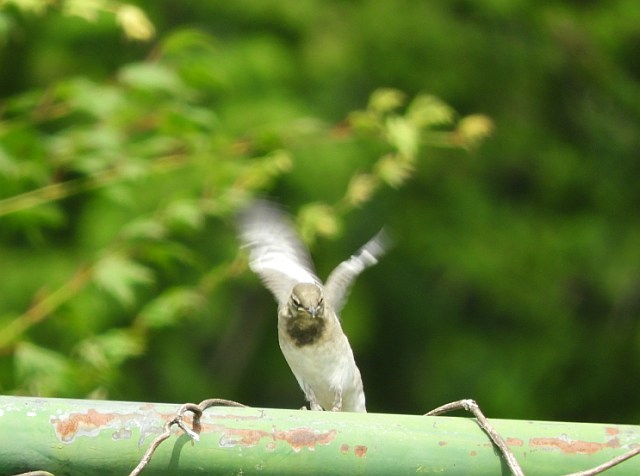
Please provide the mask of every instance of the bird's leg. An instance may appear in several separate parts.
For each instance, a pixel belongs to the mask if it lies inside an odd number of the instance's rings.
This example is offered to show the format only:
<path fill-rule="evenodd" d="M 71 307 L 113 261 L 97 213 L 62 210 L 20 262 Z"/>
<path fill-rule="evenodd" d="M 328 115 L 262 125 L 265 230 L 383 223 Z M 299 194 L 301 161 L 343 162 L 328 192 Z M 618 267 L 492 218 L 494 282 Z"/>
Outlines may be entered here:
<path fill-rule="evenodd" d="M 306 397 L 309 402 L 310 406 L 311 411 L 322 411 L 323 409 L 322 407 L 317 401 L 315 394 L 311 388 L 307 385 L 305 385 L 304 388 L 304 392 Z"/>
<path fill-rule="evenodd" d="M 336 392 L 333 404 L 331 410 L 334 411 L 338 412 L 342 410 L 342 389 L 337 389 Z"/>

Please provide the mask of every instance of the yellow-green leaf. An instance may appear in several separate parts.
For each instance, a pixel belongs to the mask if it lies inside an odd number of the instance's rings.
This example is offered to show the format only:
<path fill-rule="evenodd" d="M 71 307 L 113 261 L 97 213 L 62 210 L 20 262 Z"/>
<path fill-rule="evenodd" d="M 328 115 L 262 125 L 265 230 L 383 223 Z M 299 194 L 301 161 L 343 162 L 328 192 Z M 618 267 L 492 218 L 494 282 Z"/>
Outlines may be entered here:
<path fill-rule="evenodd" d="M 104 257 L 96 264 L 93 275 L 94 280 L 98 286 L 110 294 L 123 304 L 128 305 L 133 304 L 135 297 L 134 287 L 138 285 L 149 284 L 153 279 L 153 274 L 149 269 L 120 254 L 109 254 Z"/>

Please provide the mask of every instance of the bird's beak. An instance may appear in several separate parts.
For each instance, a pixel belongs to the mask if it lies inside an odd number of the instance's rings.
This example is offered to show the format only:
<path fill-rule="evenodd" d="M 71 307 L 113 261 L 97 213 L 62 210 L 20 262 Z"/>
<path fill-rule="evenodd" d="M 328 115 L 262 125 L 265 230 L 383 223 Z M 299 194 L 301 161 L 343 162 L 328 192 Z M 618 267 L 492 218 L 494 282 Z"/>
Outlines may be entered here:
<path fill-rule="evenodd" d="M 319 308 L 317 307 L 312 307 L 307 310 L 307 311 L 311 316 L 312 318 L 316 318 L 319 312 Z"/>

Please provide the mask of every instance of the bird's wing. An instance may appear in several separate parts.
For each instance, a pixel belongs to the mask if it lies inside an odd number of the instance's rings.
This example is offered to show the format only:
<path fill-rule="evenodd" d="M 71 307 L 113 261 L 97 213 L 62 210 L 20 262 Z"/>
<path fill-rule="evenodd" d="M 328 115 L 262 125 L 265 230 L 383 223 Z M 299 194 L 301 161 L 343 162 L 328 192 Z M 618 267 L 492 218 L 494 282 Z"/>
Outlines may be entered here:
<path fill-rule="evenodd" d="M 249 249 L 249 266 L 259 276 L 266 286 L 274 295 L 280 305 L 284 304 L 289 298 L 293 286 L 298 283 L 321 283 L 315 273 L 308 251 L 295 231 L 289 217 L 277 206 L 267 201 L 257 200 L 239 215 L 238 223 L 240 240 L 243 246 Z"/>
<path fill-rule="evenodd" d="M 325 296 L 332 305 L 337 314 L 340 312 L 346 302 L 351 286 L 359 274 L 367 268 L 376 264 L 381 256 L 385 253 L 391 242 L 390 238 L 384 229 L 383 229 L 348 259 L 344 261 L 334 269 L 327 279 L 325 287 Z"/>

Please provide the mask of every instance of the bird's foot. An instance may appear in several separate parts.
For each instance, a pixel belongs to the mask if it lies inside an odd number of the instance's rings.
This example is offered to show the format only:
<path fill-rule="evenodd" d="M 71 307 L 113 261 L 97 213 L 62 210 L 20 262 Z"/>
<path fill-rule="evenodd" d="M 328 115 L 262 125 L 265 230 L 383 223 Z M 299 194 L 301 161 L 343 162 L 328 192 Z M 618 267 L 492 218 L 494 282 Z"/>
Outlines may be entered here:
<path fill-rule="evenodd" d="M 335 397 L 331 411 L 338 412 L 342 411 L 342 391 L 337 391 Z"/>

